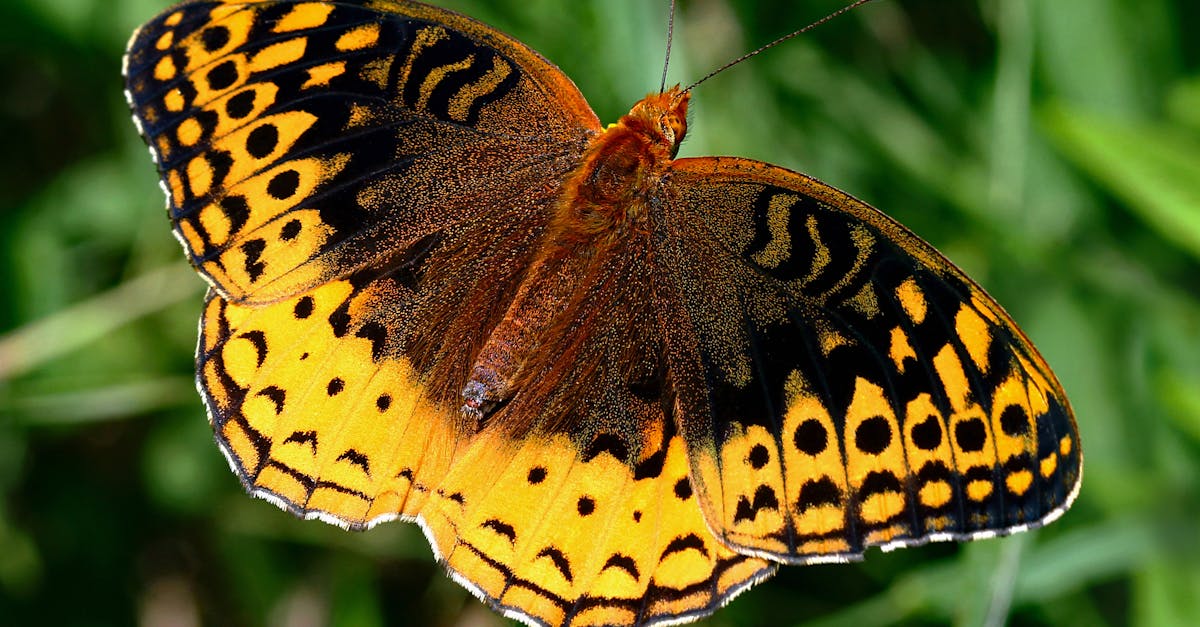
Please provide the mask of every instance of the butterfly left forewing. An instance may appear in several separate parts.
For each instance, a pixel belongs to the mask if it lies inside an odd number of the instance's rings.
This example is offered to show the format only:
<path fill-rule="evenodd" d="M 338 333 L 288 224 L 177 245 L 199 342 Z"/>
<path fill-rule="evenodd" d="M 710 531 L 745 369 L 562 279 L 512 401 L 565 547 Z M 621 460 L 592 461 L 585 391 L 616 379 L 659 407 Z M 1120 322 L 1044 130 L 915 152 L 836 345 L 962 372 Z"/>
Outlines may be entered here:
<path fill-rule="evenodd" d="M 664 274 L 676 290 L 675 312 L 682 324 L 668 342 L 680 398 L 679 425 L 688 441 L 694 480 L 713 531 L 739 550 L 793 563 L 855 558 L 868 546 L 891 546 L 1004 534 L 1038 526 L 1060 515 L 1074 497 L 1081 472 L 1077 429 L 1061 388 L 1036 350 L 995 302 L 927 244 L 875 210 L 811 178 L 747 159 L 676 160 L 665 189 L 668 243 L 661 248 Z"/>
<path fill-rule="evenodd" d="M 572 168 L 588 137 L 600 125 L 569 79 L 528 47 L 467 17 L 426 5 L 402 1 L 190 0 L 142 26 L 131 39 L 125 61 L 127 95 L 136 122 L 160 170 L 172 224 L 191 261 L 222 295 L 237 303 L 271 303 L 366 267 L 387 264 L 389 256 L 434 233 L 489 220 L 524 220 L 534 227 L 542 217 L 537 211 L 515 216 L 496 211 Z"/>

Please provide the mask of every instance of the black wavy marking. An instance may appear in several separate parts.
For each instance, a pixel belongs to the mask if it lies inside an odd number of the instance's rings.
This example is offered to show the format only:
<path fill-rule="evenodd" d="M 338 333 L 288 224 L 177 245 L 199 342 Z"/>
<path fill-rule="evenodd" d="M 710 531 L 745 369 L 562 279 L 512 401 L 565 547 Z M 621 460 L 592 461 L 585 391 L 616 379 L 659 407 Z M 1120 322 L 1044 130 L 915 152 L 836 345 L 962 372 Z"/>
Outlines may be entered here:
<path fill-rule="evenodd" d="M 284 408 L 286 399 L 286 392 L 282 389 L 274 385 L 270 385 L 263 388 L 255 395 L 262 396 L 272 401 L 275 407 L 275 415 L 281 414 Z"/>
<path fill-rule="evenodd" d="M 573 582 L 573 576 L 571 570 L 569 561 L 562 551 L 554 547 L 546 547 L 537 553 L 536 557 L 546 557 L 550 559 L 554 565 L 568 582 Z"/>
<path fill-rule="evenodd" d="M 390 79 L 405 105 L 412 106 L 420 97 L 419 90 L 432 72 L 446 66 L 470 61 L 466 68 L 443 75 L 428 96 L 424 111 L 439 120 L 476 126 L 483 107 L 499 100 L 517 87 L 522 75 L 518 64 L 506 58 L 493 48 L 480 44 L 456 31 L 445 29 L 447 36 L 422 49 L 413 59 L 407 83 L 400 84 L 402 64 L 394 64 Z M 464 119 L 460 120 L 451 117 L 450 100 L 464 87 L 479 80 L 492 69 L 497 61 L 503 61 L 510 70 L 507 76 L 489 92 L 480 95 L 471 104 Z M 428 24 L 412 20 L 394 22 L 397 31 L 403 30 L 403 47 L 396 53 L 399 58 L 407 58 L 412 54 L 411 45 L 418 30 Z"/>
<path fill-rule="evenodd" d="M 759 485 L 755 492 L 752 503 L 746 496 L 739 496 L 734 517 L 735 523 L 745 520 L 755 520 L 759 511 L 764 509 L 778 511 L 779 502 L 773 489 L 765 485 Z"/>
<path fill-rule="evenodd" d="M 515 544 L 516 540 L 516 532 L 513 526 L 503 522 L 498 519 L 489 519 L 481 524 L 481 527 L 491 530 L 507 538 L 510 544 Z"/>
<path fill-rule="evenodd" d="M 346 461 L 360 468 L 365 475 L 370 475 L 369 460 L 368 456 L 354 449 L 348 449 L 337 457 L 335 461 Z"/>

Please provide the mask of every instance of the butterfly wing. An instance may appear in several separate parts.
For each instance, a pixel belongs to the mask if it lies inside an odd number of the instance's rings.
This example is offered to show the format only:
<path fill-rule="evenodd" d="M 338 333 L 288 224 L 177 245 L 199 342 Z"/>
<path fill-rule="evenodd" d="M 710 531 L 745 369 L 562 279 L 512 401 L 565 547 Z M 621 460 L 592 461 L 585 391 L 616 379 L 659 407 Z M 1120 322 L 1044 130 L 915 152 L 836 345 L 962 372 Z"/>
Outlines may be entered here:
<path fill-rule="evenodd" d="M 127 93 L 136 121 L 160 169 L 172 224 L 190 259 L 221 295 L 235 302 L 271 303 L 366 267 L 385 265 L 394 254 L 432 235 L 486 219 L 527 219 L 533 231 L 542 217 L 535 211 L 515 217 L 502 210 L 532 186 L 541 186 L 575 165 L 588 136 L 600 125 L 569 78 L 526 46 L 464 16 L 413 2 L 303 2 L 287 0 L 252 2 L 198 0 L 183 3 L 135 32 L 125 60 Z"/>
<path fill-rule="evenodd" d="M 666 186 L 661 270 L 675 289 L 674 315 L 681 326 L 668 332 L 672 372 L 680 399 L 677 420 L 688 444 L 693 480 L 713 532 L 736 550 L 788 563 L 855 559 L 869 546 L 893 547 L 941 540 L 989 537 L 1036 527 L 1060 516 L 1078 491 L 1081 467 L 1077 428 L 1063 391 L 1045 362 L 1000 306 L 932 247 L 880 212 L 814 179 L 767 164 L 734 158 L 676 160 Z"/>
<path fill-rule="evenodd" d="M 299 514 L 358 528 L 398 515 L 415 515 L 428 489 L 447 467 L 459 436 L 455 400 L 479 344 L 502 315 L 548 221 L 556 181 L 574 167 L 598 122 L 570 80 L 535 52 L 496 31 L 458 14 L 411 2 L 195 1 L 180 4 L 136 31 L 126 57 L 127 92 L 135 119 L 160 169 L 172 224 L 191 261 L 215 288 L 207 299 L 197 358 L 198 379 L 220 444 L 247 488 Z"/>
<path fill-rule="evenodd" d="M 372 301 L 404 296 L 402 288 L 385 279 L 362 286 L 349 281 L 334 281 L 292 298 L 259 308 L 235 304 L 210 291 L 205 303 L 197 361 L 198 379 L 218 442 L 234 470 L 250 492 L 305 518 L 320 518 L 343 527 L 362 528 L 397 517 L 414 517 L 449 464 L 456 439 L 454 415 L 432 401 L 409 360 L 380 357 L 375 339 L 384 322 L 372 312 Z"/>
<path fill-rule="evenodd" d="M 520 440 L 487 437 L 476 439 L 462 454 L 422 514 L 437 551 L 458 580 L 501 612 L 540 625 L 645 625 L 677 623 L 681 618 L 705 616 L 756 582 L 773 575 L 776 565 L 756 557 L 741 555 L 718 541 L 708 528 L 688 480 L 688 459 L 684 440 L 663 425 L 669 424 L 659 406 L 628 397 L 620 408 L 600 408 L 580 418 L 596 420 L 590 426 L 570 433 L 536 433 Z M 623 417 L 642 428 L 632 434 L 613 427 Z"/>

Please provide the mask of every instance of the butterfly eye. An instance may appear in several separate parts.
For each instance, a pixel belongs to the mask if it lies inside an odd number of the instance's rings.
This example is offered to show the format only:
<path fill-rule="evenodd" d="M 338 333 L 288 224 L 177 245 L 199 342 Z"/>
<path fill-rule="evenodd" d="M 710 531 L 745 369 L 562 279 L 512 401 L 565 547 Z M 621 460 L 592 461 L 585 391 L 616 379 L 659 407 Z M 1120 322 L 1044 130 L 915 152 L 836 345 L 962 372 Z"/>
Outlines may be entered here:
<path fill-rule="evenodd" d="M 672 112 L 664 115 L 660 118 L 659 125 L 664 135 L 672 144 L 672 156 L 674 156 L 686 133 L 686 118 Z"/>

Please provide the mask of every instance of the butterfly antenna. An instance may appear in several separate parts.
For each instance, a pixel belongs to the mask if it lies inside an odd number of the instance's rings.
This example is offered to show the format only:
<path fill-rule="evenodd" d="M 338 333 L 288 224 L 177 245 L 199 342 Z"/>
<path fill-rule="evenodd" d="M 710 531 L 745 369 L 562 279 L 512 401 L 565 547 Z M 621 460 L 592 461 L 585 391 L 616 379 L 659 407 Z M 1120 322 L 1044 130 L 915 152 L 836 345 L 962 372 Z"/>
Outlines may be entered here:
<path fill-rule="evenodd" d="M 768 43 L 731 61 L 711 72 L 682 90 L 682 93 L 687 93 L 695 87 L 718 74 L 766 50 L 806 32 L 831 20 L 872 0 L 858 0 L 802 28 Z"/>
<path fill-rule="evenodd" d="M 660 87 L 660 93 L 665 91 L 665 85 L 666 83 L 673 38 L 673 29 L 675 13 L 675 0 L 671 0 L 669 12 L 668 25 L 668 30 L 666 44 L 666 51 L 662 76 Z"/>

